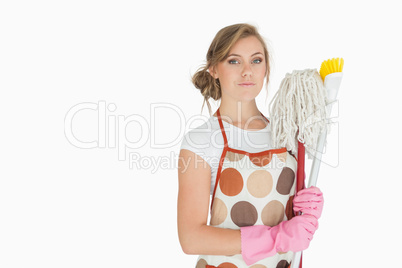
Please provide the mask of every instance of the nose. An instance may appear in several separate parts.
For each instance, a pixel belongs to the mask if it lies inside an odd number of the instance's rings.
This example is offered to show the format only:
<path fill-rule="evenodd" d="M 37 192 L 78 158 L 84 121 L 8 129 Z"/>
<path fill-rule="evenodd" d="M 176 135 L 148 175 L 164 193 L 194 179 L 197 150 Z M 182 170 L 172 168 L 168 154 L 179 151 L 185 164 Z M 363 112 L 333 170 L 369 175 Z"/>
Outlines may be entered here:
<path fill-rule="evenodd" d="M 243 67 L 242 74 L 243 77 L 250 76 L 252 75 L 252 72 L 251 65 L 247 63 L 245 63 Z"/>

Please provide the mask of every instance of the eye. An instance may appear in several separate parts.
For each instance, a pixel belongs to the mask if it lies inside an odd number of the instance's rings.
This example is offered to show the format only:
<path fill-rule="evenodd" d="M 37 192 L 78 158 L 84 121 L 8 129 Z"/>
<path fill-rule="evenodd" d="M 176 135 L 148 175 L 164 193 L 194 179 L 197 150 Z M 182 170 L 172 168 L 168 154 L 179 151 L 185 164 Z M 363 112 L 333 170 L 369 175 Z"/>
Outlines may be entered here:
<path fill-rule="evenodd" d="M 262 61 L 262 59 L 260 58 L 256 58 L 258 59 L 254 59 L 252 63 L 257 64 L 261 63 Z"/>
<path fill-rule="evenodd" d="M 231 59 L 227 62 L 230 64 L 238 64 L 239 62 L 239 61 L 235 59 Z"/>

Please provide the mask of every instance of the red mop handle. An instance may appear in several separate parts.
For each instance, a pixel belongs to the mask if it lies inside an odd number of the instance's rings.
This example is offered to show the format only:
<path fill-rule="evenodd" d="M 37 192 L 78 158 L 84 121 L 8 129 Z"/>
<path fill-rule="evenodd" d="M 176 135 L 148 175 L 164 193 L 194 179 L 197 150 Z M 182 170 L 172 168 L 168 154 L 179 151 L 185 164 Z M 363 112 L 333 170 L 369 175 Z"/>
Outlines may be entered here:
<path fill-rule="evenodd" d="M 298 153 L 297 160 L 298 158 L 297 165 L 297 176 L 296 189 L 296 193 L 301 190 L 305 188 L 305 149 L 304 144 L 299 141 L 298 144 Z M 297 268 L 302 268 L 302 253 L 297 251 L 296 255 L 298 255 L 300 259 L 299 262 L 299 267 Z M 299 215 L 302 213 L 300 212 L 297 214 Z M 296 268 L 294 265 L 291 266 Z"/>
<path fill-rule="evenodd" d="M 297 184 L 296 193 L 301 190 L 305 188 L 305 149 L 304 144 L 299 141 L 298 144 L 298 157 L 297 168 Z"/>

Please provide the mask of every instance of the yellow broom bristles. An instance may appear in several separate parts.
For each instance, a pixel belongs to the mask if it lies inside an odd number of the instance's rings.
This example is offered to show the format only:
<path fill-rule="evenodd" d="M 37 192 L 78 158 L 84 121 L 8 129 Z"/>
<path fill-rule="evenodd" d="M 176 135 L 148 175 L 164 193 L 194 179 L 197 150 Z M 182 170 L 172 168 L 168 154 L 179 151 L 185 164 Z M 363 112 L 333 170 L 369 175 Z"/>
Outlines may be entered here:
<path fill-rule="evenodd" d="M 322 62 L 320 70 L 320 75 L 323 81 L 324 81 L 326 76 L 329 74 L 337 72 L 342 72 L 343 68 L 344 62 L 343 58 L 332 58 Z"/>

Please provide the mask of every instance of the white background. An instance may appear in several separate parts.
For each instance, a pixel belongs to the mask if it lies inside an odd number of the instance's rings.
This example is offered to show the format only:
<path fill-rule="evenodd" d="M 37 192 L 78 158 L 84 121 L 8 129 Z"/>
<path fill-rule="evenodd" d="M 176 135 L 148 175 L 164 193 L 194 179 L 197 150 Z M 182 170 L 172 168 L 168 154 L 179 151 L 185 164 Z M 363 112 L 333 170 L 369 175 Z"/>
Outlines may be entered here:
<path fill-rule="evenodd" d="M 401 113 L 401 4 L 397 1 L 205 1 L 3 1 L 0 5 L 0 110 L 1 114 L 0 149 L 0 267 L 194 267 L 196 257 L 183 254 L 178 241 L 176 223 L 177 175 L 175 157 L 179 153 L 180 137 L 189 126 L 190 119 L 201 115 L 202 97 L 190 82 L 191 75 L 204 61 L 209 44 L 218 30 L 230 24 L 246 22 L 256 25 L 269 44 L 274 59 L 268 97 L 272 97 L 285 74 L 295 69 L 318 68 L 323 60 L 343 56 L 345 63 L 335 128 L 330 137 L 329 145 L 318 183 L 325 196 L 325 206 L 319 229 L 304 258 L 304 267 L 399 267 L 400 241 L 402 237 L 398 222 L 401 200 L 400 143 L 398 127 Z M 109 107 L 98 121 L 98 110 L 81 110 L 65 128 L 65 119 L 71 117 L 71 108 L 84 103 Z M 80 148 L 66 134 L 70 129 L 80 141 L 100 141 L 95 149 Z M 264 90 L 258 98 L 258 106 L 264 114 L 269 115 Z M 210 115 L 205 105 L 200 120 L 192 122 L 191 127 L 198 125 Z M 130 167 L 129 153 L 142 158 Z M 119 145 L 141 145 L 136 148 L 115 147 L 112 136 Z M 165 161 L 163 165 L 151 167 L 151 159 Z M 151 109 L 163 102 L 171 108 Z"/>

